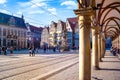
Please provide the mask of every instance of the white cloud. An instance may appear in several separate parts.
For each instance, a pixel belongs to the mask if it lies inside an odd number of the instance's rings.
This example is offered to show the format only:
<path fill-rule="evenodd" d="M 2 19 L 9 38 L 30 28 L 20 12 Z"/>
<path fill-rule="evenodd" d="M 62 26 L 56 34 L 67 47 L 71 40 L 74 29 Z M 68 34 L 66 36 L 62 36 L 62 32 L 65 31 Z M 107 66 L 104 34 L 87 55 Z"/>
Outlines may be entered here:
<path fill-rule="evenodd" d="M 19 11 L 15 13 L 21 15 L 23 13 L 19 10 Z"/>
<path fill-rule="evenodd" d="M 50 14 L 56 15 L 57 14 L 56 9 L 57 8 L 49 8 L 48 11 L 52 13 Z"/>
<path fill-rule="evenodd" d="M 31 6 L 31 3 L 29 2 L 18 2 L 18 4 L 20 7 L 24 7 Z"/>
<path fill-rule="evenodd" d="M 39 7 L 43 7 L 44 5 L 44 7 L 48 5 L 45 3 L 36 3 L 36 5 L 32 5 L 31 8 L 35 8 L 39 6 Z"/>
<path fill-rule="evenodd" d="M 18 2 L 18 6 L 19 4 L 20 8 L 24 8 L 25 9 L 21 9 L 21 12 L 29 14 L 41 14 L 45 12 L 43 9 L 44 8 L 46 8 L 47 4 L 44 2 L 42 2 L 46 0 L 32 0 L 28 2 Z"/>
<path fill-rule="evenodd" d="M 47 13 L 49 12 L 54 15 L 58 14 L 57 13 L 55 8 L 52 8 L 48 7 L 48 6 L 46 2 L 46 0 L 31 0 L 28 2 L 20 2 L 18 3 L 21 8 L 25 8 L 20 10 L 22 11 L 21 12 L 29 14 L 41 14 L 47 12 L 45 11 L 49 11 Z"/>
<path fill-rule="evenodd" d="M 35 11 L 31 11 L 27 14 L 39 14 L 44 13 L 44 11 L 36 10 Z"/>
<path fill-rule="evenodd" d="M 46 0 L 31 0 L 27 2 L 18 2 L 18 4 L 22 7 L 32 7 L 30 6 L 34 7 L 38 6 L 42 7 L 47 5 L 44 1 Z"/>
<path fill-rule="evenodd" d="M 12 15 L 13 14 L 8 11 L 3 9 L 2 9 L 0 9 L 0 12 Z"/>
<path fill-rule="evenodd" d="M 63 5 L 67 6 L 67 9 L 72 9 L 77 8 L 77 3 L 76 3 L 73 1 L 65 1 L 61 3 L 61 6 L 65 6 Z"/>
<path fill-rule="evenodd" d="M 7 0 L 0 0 L 0 4 L 3 4 L 7 2 Z"/>
<path fill-rule="evenodd" d="M 31 2 L 36 3 L 43 2 L 47 0 L 31 0 Z"/>

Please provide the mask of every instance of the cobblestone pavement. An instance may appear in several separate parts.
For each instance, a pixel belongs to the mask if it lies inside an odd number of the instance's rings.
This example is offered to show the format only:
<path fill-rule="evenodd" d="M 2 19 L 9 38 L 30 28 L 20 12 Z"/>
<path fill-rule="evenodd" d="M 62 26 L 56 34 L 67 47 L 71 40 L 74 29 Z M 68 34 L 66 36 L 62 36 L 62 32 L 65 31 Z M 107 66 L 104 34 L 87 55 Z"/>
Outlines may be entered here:
<path fill-rule="evenodd" d="M 92 80 L 120 80 L 120 61 L 117 56 L 113 56 L 109 51 L 106 51 L 106 53 L 105 58 L 102 58 L 103 62 L 100 62 L 100 68 L 102 69 L 98 70 L 92 70 Z"/>
<path fill-rule="evenodd" d="M 41 75 L 45 75 L 41 77 L 43 77 L 47 75 L 49 74 L 47 73 L 51 73 L 47 78 L 45 78 L 49 80 L 49 77 L 54 76 L 52 75 L 51 74 L 56 74 L 67 70 L 72 72 L 72 68 L 73 69 L 77 71 L 78 69 L 78 54 L 75 54 L 71 53 L 73 54 L 69 53 L 71 54 L 65 53 L 67 54 L 62 53 L 60 54 L 36 54 L 36 56 L 32 57 L 31 57 L 27 54 L 8 54 L 7 56 L 1 55 L 0 56 L 0 80 L 30 80 L 30 79 L 34 80 L 34 78 L 39 76 Z M 74 73 L 76 72 L 74 71 L 73 73 L 69 73 L 69 77 L 70 76 Z M 78 78 L 78 76 L 75 75 L 73 76 Z M 60 80 L 61 79 L 54 79 L 56 80 Z M 62 80 L 64 80 L 64 76 L 63 78 Z M 70 68 L 71 70 L 68 69 Z M 77 74 L 79 73 L 75 73 Z M 41 80 L 43 80 L 42 78 Z M 58 71 L 55 71 L 56 70 Z"/>
<path fill-rule="evenodd" d="M 79 80 L 79 72 L 78 67 L 79 69 L 78 62 L 78 55 L 76 51 L 72 51 L 70 52 L 59 53 L 49 54 L 36 54 L 36 56 L 32 57 L 31 57 L 27 54 L 8 54 L 7 56 L 1 55 L 0 56 L 0 80 L 39 80 L 37 79 L 42 80 Z M 106 53 L 105 58 L 101 59 L 104 61 L 102 62 L 100 62 L 100 70 L 93 70 L 92 68 L 91 80 L 120 80 L 120 60 L 116 57 L 118 56 L 114 56 L 108 51 L 106 51 Z"/>

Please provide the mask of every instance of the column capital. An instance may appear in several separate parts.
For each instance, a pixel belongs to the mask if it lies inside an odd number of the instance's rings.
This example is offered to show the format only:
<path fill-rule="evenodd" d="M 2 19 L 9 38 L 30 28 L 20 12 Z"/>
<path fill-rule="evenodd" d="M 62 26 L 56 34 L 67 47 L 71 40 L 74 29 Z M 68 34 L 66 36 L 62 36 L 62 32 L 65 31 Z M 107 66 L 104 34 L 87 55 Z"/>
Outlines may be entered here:
<path fill-rule="evenodd" d="M 76 10 L 74 10 L 74 13 L 79 16 L 90 16 L 94 15 L 94 10 L 90 7 L 86 7 L 88 8 L 80 8 Z"/>
<path fill-rule="evenodd" d="M 101 34 L 99 30 L 99 27 L 92 27 L 93 30 L 95 30 L 95 35 L 100 35 Z"/>

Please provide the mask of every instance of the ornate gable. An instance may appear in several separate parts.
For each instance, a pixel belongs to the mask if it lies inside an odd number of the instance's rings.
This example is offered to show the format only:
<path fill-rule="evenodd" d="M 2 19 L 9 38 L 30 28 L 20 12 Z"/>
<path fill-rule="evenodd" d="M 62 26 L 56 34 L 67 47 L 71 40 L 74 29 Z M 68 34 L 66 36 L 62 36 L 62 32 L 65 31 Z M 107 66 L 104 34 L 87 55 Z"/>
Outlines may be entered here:
<path fill-rule="evenodd" d="M 14 17 L 10 17 L 9 21 L 8 22 L 9 25 L 11 26 L 15 26 L 16 22 L 15 24 L 15 20 Z"/>

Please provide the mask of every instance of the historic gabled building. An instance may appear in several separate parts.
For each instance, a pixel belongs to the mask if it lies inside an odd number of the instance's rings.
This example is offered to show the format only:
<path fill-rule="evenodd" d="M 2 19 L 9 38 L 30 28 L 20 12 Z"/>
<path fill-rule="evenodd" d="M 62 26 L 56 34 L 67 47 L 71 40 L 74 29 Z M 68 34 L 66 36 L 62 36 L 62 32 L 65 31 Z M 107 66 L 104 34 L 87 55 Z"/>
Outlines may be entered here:
<path fill-rule="evenodd" d="M 57 30 L 56 28 L 57 38 L 57 46 L 62 46 L 62 44 L 64 41 L 64 36 L 67 36 L 65 35 L 66 33 L 64 31 L 66 28 L 65 22 L 61 21 L 60 19 L 57 24 Z"/>
<path fill-rule="evenodd" d="M 16 49 L 27 48 L 26 34 L 27 30 L 23 17 L 24 16 L 20 17 L 22 18 L 16 17 L 12 15 L 5 14 L 0 12 L 0 44 L 1 48 L 3 46 L 9 47 L 12 46 Z"/>
<path fill-rule="evenodd" d="M 49 27 L 44 27 L 46 28 L 43 28 L 41 36 L 41 48 L 43 45 L 47 45 L 45 46 L 49 47 Z"/>
<path fill-rule="evenodd" d="M 34 26 L 27 23 L 26 25 L 28 29 L 27 34 L 27 47 L 35 46 L 33 47 L 37 48 L 40 48 L 41 39 L 41 35 L 43 28 Z"/>
<path fill-rule="evenodd" d="M 79 30 L 77 26 L 78 24 L 78 18 L 76 17 L 72 18 L 67 18 L 66 22 L 67 36 L 67 42 L 70 48 L 72 48 L 78 45 L 79 43 L 78 44 L 79 40 L 78 42 L 79 38 L 78 31 Z"/>
<path fill-rule="evenodd" d="M 52 21 L 50 25 L 49 32 L 49 39 L 50 47 L 56 46 L 57 44 L 57 36 L 56 31 L 57 27 L 56 29 L 57 25 L 58 24 Z"/>

